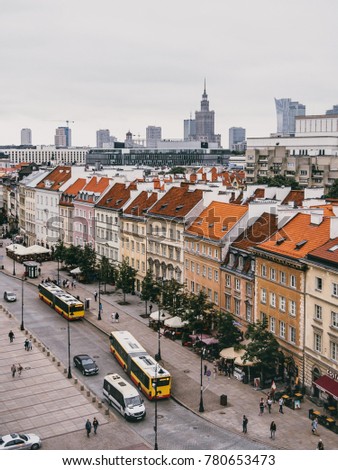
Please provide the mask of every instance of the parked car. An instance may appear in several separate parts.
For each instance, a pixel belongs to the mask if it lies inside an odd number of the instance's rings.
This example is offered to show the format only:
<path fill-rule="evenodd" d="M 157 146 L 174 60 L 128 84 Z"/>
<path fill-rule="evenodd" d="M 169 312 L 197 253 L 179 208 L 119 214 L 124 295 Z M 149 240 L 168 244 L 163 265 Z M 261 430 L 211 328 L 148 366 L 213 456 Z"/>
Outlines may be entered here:
<path fill-rule="evenodd" d="M 74 356 L 73 360 L 75 367 L 79 369 L 79 371 L 81 371 L 83 375 L 94 375 L 98 373 L 99 369 L 96 363 L 89 355 L 85 354 L 81 354 Z"/>
<path fill-rule="evenodd" d="M 12 433 L 4 436 L 0 436 L 0 450 L 22 450 L 27 449 L 36 450 L 41 447 L 41 441 L 40 437 L 34 434 Z"/>
<path fill-rule="evenodd" d="M 5 291 L 4 294 L 4 300 L 6 300 L 8 302 L 13 302 L 17 300 L 16 294 L 13 292 L 9 291 Z"/>

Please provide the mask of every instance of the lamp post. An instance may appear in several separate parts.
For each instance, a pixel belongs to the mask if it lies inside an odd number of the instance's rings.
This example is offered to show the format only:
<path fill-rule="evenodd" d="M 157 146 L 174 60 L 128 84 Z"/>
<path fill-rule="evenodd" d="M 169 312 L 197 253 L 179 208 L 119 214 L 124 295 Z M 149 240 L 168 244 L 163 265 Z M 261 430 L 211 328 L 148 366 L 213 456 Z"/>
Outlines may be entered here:
<path fill-rule="evenodd" d="M 57 285 L 60 286 L 60 273 L 59 260 L 59 256 L 57 256 Z"/>
<path fill-rule="evenodd" d="M 99 320 L 103 319 L 101 317 L 102 309 L 101 298 L 101 294 L 100 292 L 101 288 L 100 275 L 99 273 L 99 277 L 98 281 L 99 279 L 98 290 L 98 297 L 99 307 L 98 316 L 98 320 Z"/>
<path fill-rule="evenodd" d="M 73 314 L 69 312 L 68 315 L 67 323 L 68 323 L 67 327 L 68 333 L 68 373 L 67 378 L 70 379 L 72 378 L 71 368 L 70 351 L 71 344 L 70 339 L 70 315 L 72 315 Z"/>
<path fill-rule="evenodd" d="M 199 412 L 204 412 L 203 393 L 203 363 L 204 349 L 202 346 L 201 353 L 200 374 L 200 397 Z M 201 342 L 202 340 L 202 332 L 201 334 Z"/>
<path fill-rule="evenodd" d="M 158 365 L 156 362 L 155 367 L 155 376 L 153 384 L 153 386 L 155 390 L 155 415 L 154 420 L 155 418 L 154 425 L 154 450 L 158 450 L 158 438 L 157 434 L 158 428 L 158 419 L 157 408 L 158 404 L 157 393 L 157 371 Z"/>
<path fill-rule="evenodd" d="M 16 246 L 15 248 L 14 237 L 12 241 L 13 243 L 13 276 L 16 276 L 16 271 L 15 267 L 16 269 L 15 260 L 15 252 Z"/>
<path fill-rule="evenodd" d="M 25 275 L 23 275 L 21 281 L 22 279 L 21 299 L 22 297 L 21 306 L 21 324 L 20 329 L 22 332 L 25 328 L 24 327 L 24 285 Z"/>

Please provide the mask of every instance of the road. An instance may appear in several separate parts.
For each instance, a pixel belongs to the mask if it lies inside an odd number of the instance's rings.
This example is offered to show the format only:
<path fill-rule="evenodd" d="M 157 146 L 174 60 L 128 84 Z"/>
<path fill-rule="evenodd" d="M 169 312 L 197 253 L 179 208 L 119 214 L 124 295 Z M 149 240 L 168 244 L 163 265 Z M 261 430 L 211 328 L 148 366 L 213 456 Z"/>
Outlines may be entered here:
<path fill-rule="evenodd" d="M 238 434 L 232 433 L 218 427 L 181 406 L 173 400 L 168 400 L 158 403 L 158 438 L 159 448 L 166 450 L 185 449 L 198 450 L 202 449 L 209 450 L 234 449 L 244 450 L 269 449 Z M 30 331 L 57 357 L 68 366 L 68 323 L 38 298 L 37 288 L 29 283 L 24 283 L 24 326 Z M 91 377 L 83 377 L 81 373 L 71 365 L 73 376 L 77 376 L 98 398 L 103 399 L 102 389 L 103 377 L 108 373 L 117 372 L 127 378 L 122 370 L 109 351 L 109 345 L 108 336 L 84 320 L 70 323 L 71 351 L 71 359 L 75 354 L 87 353 L 95 359 L 100 368 L 99 375 Z M 154 442 L 154 404 L 145 400 L 147 416 L 142 422 L 128 424 L 147 441 L 151 444 Z M 22 306 L 21 301 L 22 281 L 9 278 L 1 273 L 1 283 L 3 290 L 11 290 L 17 293 L 17 302 L 7 305 L 21 323 Z M 124 421 L 123 417 L 116 412 L 117 419 Z"/>

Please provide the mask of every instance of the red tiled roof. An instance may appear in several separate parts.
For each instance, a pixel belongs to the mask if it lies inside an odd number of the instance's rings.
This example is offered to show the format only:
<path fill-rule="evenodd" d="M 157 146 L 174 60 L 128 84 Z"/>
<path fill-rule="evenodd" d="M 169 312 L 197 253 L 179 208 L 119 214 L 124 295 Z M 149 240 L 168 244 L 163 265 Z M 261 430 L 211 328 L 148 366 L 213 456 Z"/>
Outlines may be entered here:
<path fill-rule="evenodd" d="M 184 217 L 191 211 L 196 204 L 202 200 L 203 196 L 203 192 L 200 190 L 189 191 L 189 189 L 186 185 L 185 187 L 172 187 L 152 208 L 147 214 L 155 216 L 178 217 L 176 218 Z"/>
<path fill-rule="evenodd" d="M 106 190 L 110 183 L 111 179 L 106 177 L 102 177 L 98 178 L 94 175 L 79 194 L 76 196 L 75 201 L 80 202 L 85 202 L 94 203 L 95 195 L 99 196 Z M 85 200 L 81 195 L 85 193 L 89 196 Z"/>
<path fill-rule="evenodd" d="M 291 202 L 294 202 L 297 207 L 301 207 L 303 205 L 304 197 L 304 190 L 291 190 L 284 200 L 282 201 L 282 205 L 288 205 L 290 201 Z"/>
<path fill-rule="evenodd" d="M 54 191 L 60 189 L 61 186 L 71 178 L 71 167 L 65 166 L 58 166 L 42 180 L 37 184 L 36 188 L 49 190 Z"/>
<path fill-rule="evenodd" d="M 129 187 L 128 187 L 123 183 L 116 183 L 100 200 L 96 205 L 96 207 L 107 208 L 115 210 L 119 210 L 129 200 L 131 191 Z"/>
<path fill-rule="evenodd" d="M 251 247 L 263 242 L 269 238 L 273 234 L 277 231 L 277 226 L 278 220 L 276 215 L 265 212 L 231 244 L 233 247 L 245 250 L 247 250 Z"/>
<path fill-rule="evenodd" d="M 124 214 L 130 214 L 128 215 L 139 216 L 137 217 L 144 215 L 144 211 L 145 211 L 151 207 L 157 200 L 158 196 L 158 194 L 154 192 L 149 194 L 147 191 L 142 191 L 124 211 Z"/>
<path fill-rule="evenodd" d="M 187 234 L 217 240 L 222 239 L 246 212 L 249 209 L 245 206 L 240 206 L 217 201 L 213 201 L 200 215 L 186 231 Z"/>
<path fill-rule="evenodd" d="M 86 184 L 86 179 L 84 178 L 78 178 L 74 183 L 63 192 L 61 197 L 60 204 L 61 205 L 69 206 L 73 206 L 73 201 L 76 196 L 79 192 Z"/>
<path fill-rule="evenodd" d="M 311 223 L 311 215 L 307 214 L 299 213 L 292 219 L 281 229 L 271 236 L 269 240 L 259 245 L 259 248 L 271 252 L 285 256 L 298 259 L 304 257 L 311 251 L 320 246 L 330 238 L 330 218 L 325 216 L 319 225 Z"/>
<path fill-rule="evenodd" d="M 333 239 L 332 239 L 317 248 L 312 251 L 308 253 L 308 257 L 311 258 L 315 258 L 320 259 L 331 262 L 332 263 L 338 263 L 338 237 Z"/>

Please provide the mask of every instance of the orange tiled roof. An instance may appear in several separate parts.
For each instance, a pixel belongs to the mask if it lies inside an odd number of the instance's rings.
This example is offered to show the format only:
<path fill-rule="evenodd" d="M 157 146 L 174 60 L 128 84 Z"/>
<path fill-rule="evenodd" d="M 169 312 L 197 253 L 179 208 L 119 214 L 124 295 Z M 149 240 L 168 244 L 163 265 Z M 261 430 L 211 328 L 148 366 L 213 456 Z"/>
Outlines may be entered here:
<path fill-rule="evenodd" d="M 84 178 L 78 178 L 76 181 L 63 192 L 61 197 L 60 204 L 61 205 L 69 206 L 73 206 L 73 201 L 76 196 L 79 192 L 86 184 L 86 179 Z"/>
<path fill-rule="evenodd" d="M 291 190 L 284 200 L 282 201 L 282 205 L 286 205 L 290 203 L 288 202 L 293 202 L 297 205 L 296 206 L 300 207 L 303 205 L 304 197 L 304 190 Z"/>
<path fill-rule="evenodd" d="M 36 187 L 40 189 L 53 190 L 51 191 L 59 190 L 61 186 L 71 178 L 71 167 L 65 166 L 58 166 L 42 180 L 38 183 Z"/>
<path fill-rule="evenodd" d="M 93 197 L 96 195 L 100 195 L 106 190 L 110 183 L 111 179 L 106 177 L 102 177 L 98 178 L 95 176 L 93 176 L 80 193 L 76 196 L 75 200 L 78 202 L 86 202 L 93 203 L 95 198 Z M 88 198 L 84 199 L 83 193 L 87 194 Z"/>
<path fill-rule="evenodd" d="M 119 210 L 127 202 L 130 197 L 130 192 L 131 192 L 130 188 L 123 183 L 116 183 L 100 200 L 96 205 L 96 207 L 107 208 L 115 210 Z"/>
<path fill-rule="evenodd" d="M 285 256 L 295 258 L 302 258 L 308 254 L 309 252 L 322 245 L 330 236 L 330 218 L 325 216 L 320 224 L 311 224 L 311 215 L 299 213 L 281 229 L 277 232 L 267 241 L 259 245 L 259 248 L 271 252 Z"/>
<path fill-rule="evenodd" d="M 152 208 L 148 213 L 150 215 L 156 216 L 175 217 L 179 218 L 184 217 L 189 213 L 196 204 L 202 200 L 203 196 L 203 192 L 197 189 L 193 191 L 189 191 L 189 187 L 186 186 L 182 187 L 172 187 Z"/>
<path fill-rule="evenodd" d="M 215 201 L 213 201 L 200 215 L 186 231 L 187 234 L 198 236 L 215 240 L 219 240 L 223 238 L 238 221 L 249 209 L 245 206 L 241 206 Z"/>
<path fill-rule="evenodd" d="M 325 205 L 311 206 L 311 208 L 316 209 L 320 209 L 324 212 L 323 213 L 324 216 L 333 217 L 335 216 L 335 214 L 333 210 L 332 204 L 327 204 Z"/>
<path fill-rule="evenodd" d="M 308 258 L 310 259 L 314 258 L 318 260 L 322 260 L 330 262 L 330 264 L 338 264 L 338 237 L 333 239 L 332 239 L 310 252 L 308 254 Z"/>
<path fill-rule="evenodd" d="M 277 231 L 277 226 L 278 220 L 276 215 L 265 212 L 231 244 L 233 247 L 245 250 L 247 250 L 251 247 L 263 242 L 269 238 L 273 234 Z"/>
<path fill-rule="evenodd" d="M 146 191 L 142 191 L 124 211 L 124 214 L 130 214 L 128 215 L 139 216 L 137 217 L 144 215 L 144 211 L 148 209 L 157 201 L 158 195 L 157 193 L 150 193 L 150 194 Z"/>

